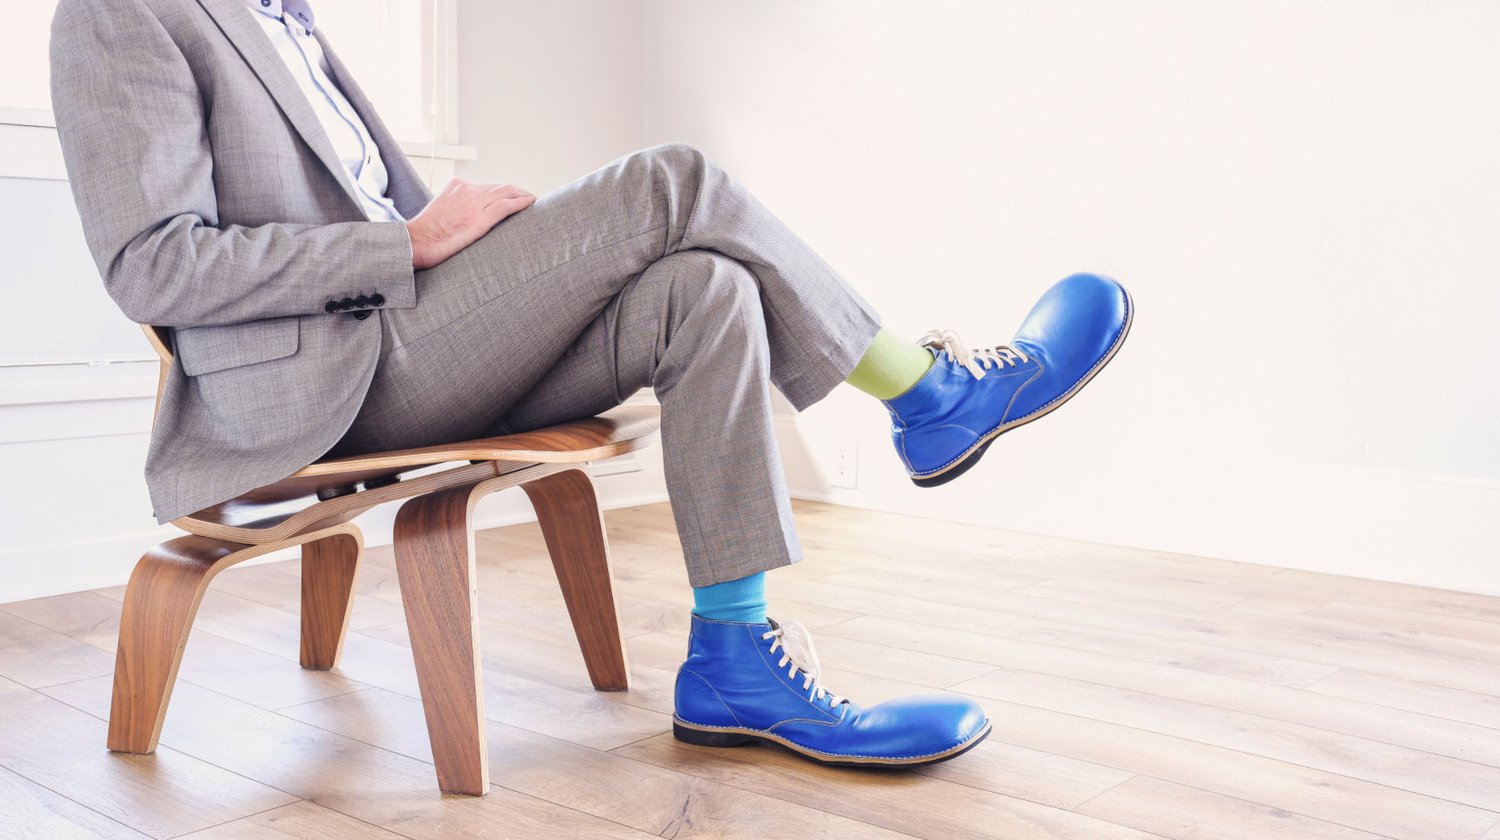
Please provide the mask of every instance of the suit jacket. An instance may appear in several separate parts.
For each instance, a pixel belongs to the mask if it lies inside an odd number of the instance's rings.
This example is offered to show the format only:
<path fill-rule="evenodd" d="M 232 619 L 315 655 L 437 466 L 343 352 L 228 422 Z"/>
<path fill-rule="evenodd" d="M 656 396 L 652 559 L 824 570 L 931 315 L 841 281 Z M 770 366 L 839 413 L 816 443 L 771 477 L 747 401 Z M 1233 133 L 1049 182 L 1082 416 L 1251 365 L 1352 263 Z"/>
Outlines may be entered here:
<path fill-rule="evenodd" d="M 52 25 L 50 51 L 52 97 L 64 159 L 86 239 L 107 290 L 126 316 L 138 323 L 171 327 L 175 357 L 161 395 L 144 469 L 155 518 L 163 523 L 281 479 L 319 458 L 344 434 L 361 405 L 379 359 L 382 309 L 415 307 L 419 300 L 405 225 L 367 220 L 325 133 L 288 69 L 241 0 L 60 0 Z M 432 197 L 318 27 L 334 79 L 365 122 L 389 169 L 388 195 L 405 218 L 416 215 Z"/>

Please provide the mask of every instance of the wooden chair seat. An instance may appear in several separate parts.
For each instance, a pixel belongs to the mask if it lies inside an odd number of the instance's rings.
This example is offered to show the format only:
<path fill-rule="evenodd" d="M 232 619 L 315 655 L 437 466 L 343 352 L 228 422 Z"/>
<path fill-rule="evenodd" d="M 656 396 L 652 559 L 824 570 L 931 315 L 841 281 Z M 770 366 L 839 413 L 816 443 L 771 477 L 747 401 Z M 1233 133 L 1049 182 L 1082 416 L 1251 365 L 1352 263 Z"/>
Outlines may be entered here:
<path fill-rule="evenodd" d="M 646 406 L 621 406 L 594 417 L 527 432 L 424 447 L 318 461 L 277 482 L 172 521 L 175 525 L 191 533 L 254 544 L 287 539 L 295 534 L 345 521 L 379 504 L 492 477 L 533 465 L 568 465 L 614 457 L 651 445 L 657 439 L 659 409 Z M 470 465 L 394 482 L 389 480 L 426 467 L 451 462 L 466 462 Z M 341 492 L 324 500 L 317 495 L 331 490 Z M 528 475 L 539 477 L 548 470 L 534 468 Z"/>
<path fill-rule="evenodd" d="M 350 519 L 379 504 L 403 499 L 394 526 L 394 553 L 440 790 L 481 796 L 489 787 L 476 617 L 475 559 L 471 516 L 476 501 L 493 491 L 521 486 L 534 506 L 592 684 L 602 691 L 628 688 L 628 669 L 613 592 L 607 542 L 594 485 L 580 465 L 643 448 L 656 440 L 660 412 L 654 407 L 619 407 L 601 415 L 523 433 L 317 461 L 279 481 L 172 521 L 189 534 L 163 542 L 143 555 L 132 574 L 123 604 L 108 737 L 110 750 L 146 754 L 156 749 L 182 653 L 202 595 L 214 575 L 231 565 L 288 546 L 302 547 L 302 666 L 316 670 L 336 667 L 346 633 L 364 537 Z M 173 359 L 167 329 L 142 325 L 161 359 L 157 406 Z M 424 469 L 453 462 L 446 470 Z"/>

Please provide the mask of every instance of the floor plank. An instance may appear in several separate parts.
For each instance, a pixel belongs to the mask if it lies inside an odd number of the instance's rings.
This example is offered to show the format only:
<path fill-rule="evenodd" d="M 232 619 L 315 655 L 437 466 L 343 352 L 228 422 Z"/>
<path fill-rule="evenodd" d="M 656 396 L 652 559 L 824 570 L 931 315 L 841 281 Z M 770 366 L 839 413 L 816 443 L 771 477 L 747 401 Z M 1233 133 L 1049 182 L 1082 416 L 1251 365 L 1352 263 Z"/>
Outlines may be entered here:
<path fill-rule="evenodd" d="M 666 734 L 614 750 L 616 754 L 738 787 L 771 793 L 779 798 L 822 810 L 870 821 L 890 829 L 930 840 L 1024 836 L 1054 840 L 1142 840 L 1156 835 L 1076 814 L 1071 811 L 925 774 L 833 768 L 816 765 L 775 746 L 757 745 L 725 751 L 694 748 Z"/>
<path fill-rule="evenodd" d="M 1392 605 L 1408 609 L 1492 622 L 1500 621 L 1500 597 L 1385 581 L 1329 574 L 1289 568 L 1273 568 L 1274 580 L 1287 589 L 1296 589 L 1311 593 L 1327 593 L 1330 600 L 1351 599 L 1366 603 Z"/>
<path fill-rule="evenodd" d="M 734 836 L 778 837 L 804 833 L 816 837 L 889 838 L 907 835 L 880 829 L 866 822 L 802 806 L 759 793 L 709 781 L 672 769 L 662 768 L 502 724 L 491 724 L 489 731 L 491 777 L 497 785 L 648 832 L 676 838 Z M 419 702 L 412 698 L 377 689 L 301 706 L 287 712 L 306 722 L 404 756 L 426 760 L 431 756 Z"/>
<path fill-rule="evenodd" d="M 8 612 L 0 611 L 0 677 L 33 688 L 112 673 L 115 657 L 96 648 Z"/>
<path fill-rule="evenodd" d="M 595 692 L 589 684 L 580 657 L 576 672 L 575 688 L 560 687 L 489 667 L 489 649 L 503 651 L 507 644 L 526 644 L 503 638 L 491 638 L 481 634 L 481 658 L 486 664 L 483 673 L 486 717 L 491 720 L 529 729 L 584 745 L 605 749 L 645 737 L 669 725 L 670 710 L 651 709 L 621 701 L 627 692 Z M 354 679 L 415 699 L 421 697 L 404 629 L 399 631 L 400 643 L 378 640 L 355 633 L 345 645 L 345 664 L 339 669 Z M 386 633 L 397 633 L 398 627 L 381 628 Z"/>
<path fill-rule="evenodd" d="M 638 831 L 497 785 L 484 797 L 438 796 L 431 764 L 294 720 L 188 684 L 180 685 L 162 734 L 163 746 L 241 777 L 288 792 L 287 800 L 302 798 L 367 823 L 416 840 L 473 836 L 621 838 L 642 838 Z M 98 716 L 107 714 L 107 684 L 86 680 L 49 689 L 56 697 Z M 371 702 L 363 696 L 394 696 L 374 689 L 317 703 L 340 702 L 346 725 L 380 725 L 358 711 Z M 413 729 L 426 733 L 419 719 Z"/>
<path fill-rule="evenodd" d="M 232 567 L 218 575 L 212 584 L 215 588 L 254 602 L 273 607 L 300 616 L 300 560 L 288 560 L 273 564 Z M 404 612 L 399 602 L 392 603 L 382 599 L 357 599 L 351 612 L 349 627 L 356 630 L 404 620 Z M 366 556 L 361 561 L 356 580 L 370 571 L 377 561 Z"/>
<path fill-rule="evenodd" d="M 1309 691 L 1344 697 L 1475 724 L 1500 729 L 1500 696 L 1475 693 L 1349 669 L 1341 669 L 1307 686 Z"/>
<path fill-rule="evenodd" d="M 1008 669 L 1080 680 L 1228 710 L 1232 710 L 1484 764 L 1500 768 L 1500 730 L 1356 700 L 1221 676 L 1185 668 L 1144 663 L 1061 647 L 1012 641 L 999 646 L 985 635 L 910 623 L 866 617 L 825 629 L 825 636 L 860 638 L 875 644 L 922 651 L 938 650 Z"/>
<path fill-rule="evenodd" d="M 294 801 L 297 797 L 167 747 L 145 757 L 106 752 L 104 720 L 14 683 L 0 683 L 0 766 L 109 818 L 154 838 L 174 837 Z M 111 679 L 104 677 L 61 684 L 47 690 L 86 694 L 98 710 L 107 714 Z"/>
<path fill-rule="evenodd" d="M 1210 706 L 1060 677 L 1001 669 L 954 687 L 977 695 L 1112 722 L 1341 774 L 1359 777 L 1405 790 L 1437 796 L 1500 813 L 1500 769 L 1379 742 Z"/>
<path fill-rule="evenodd" d="M 989 740 L 1027 747 L 1049 754 L 1065 756 L 1198 788 L 1402 840 L 1470 840 L 1484 831 L 1500 814 L 1350 776 L 1179 737 L 1075 715 L 990 699 L 984 700 L 996 728 Z"/>
<path fill-rule="evenodd" d="M 297 651 L 284 651 L 281 657 L 229 640 L 197 626 L 188 640 L 178 678 L 271 709 L 362 689 L 363 685 L 337 673 L 287 668 L 286 663 Z M 107 654 L 111 673 L 120 620 L 120 602 L 88 591 L 9 605 L 5 608 L 51 630 L 65 634 Z"/>
<path fill-rule="evenodd" d="M 0 605 L 0 612 L 7 612 L 53 631 L 108 652 L 114 651 L 119 628 L 120 602 L 95 592 L 78 592 Z"/>
<path fill-rule="evenodd" d="M 1083 603 L 1006 591 L 987 599 L 984 609 L 947 604 L 942 589 L 924 585 L 918 576 L 890 574 L 828 582 L 824 580 L 796 584 L 798 593 L 808 598 L 810 588 L 850 605 L 865 604 L 871 614 L 892 614 L 923 623 L 1000 635 L 1010 631 L 1018 619 L 1041 620 L 1180 643 L 1209 644 L 1230 657 L 1243 654 L 1276 659 L 1294 668 L 1297 662 L 1314 670 L 1306 674 L 1308 683 L 1340 667 L 1351 667 L 1385 675 L 1485 694 L 1500 694 L 1500 668 L 1494 667 L 1500 652 L 1462 640 L 1439 640 L 1431 637 L 1382 639 L 1378 631 L 1358 632 L 1330 620 L 1227 611 L 1214 619 L 1133 609 L 1123 598 L 1109 603 Z M 869 591 L 870 595 L 852 595 L 850 589 Z"/>
<path fill-rule="evenodd" d="M 9 770 L 0 768 L 0 838 L 45 838 L 53 840 L 140 840 L 146 836 L 90 810 Z"/>
<path fill-rule="evenodd" d="M 1310 611 L 1306 615 L 1345 621 L 1383 629 L 1442 636 L 1473 641 L 1495 646 L 1500 645 L 1500 618 L 1482 619 L 1436 614 L 1384 604 L 1371 604 L 1343 601 L 1334 601 Z"/>
<path fill-rule="evenodd" d="M 1137 776 L 1082 804 L 1076 811 L 1118 824 L 1149 831 L 1171 840 L 1385 840 L 1379 835 L 1323 821 L 1284 810 L 1143 776 Z"/>
<path fill-rule="evenodd" d="M 268 837 L 283 838 L 287 840 L 400 840 L 401 836 L 304 800 L 185 836 L 181 840 L 263 840 Z"/>
<path fill-rule="evenodd" d="M 851 609 L 862 607 L 865 615 L 980 633 L 1010 641 L 1024 641 L 1089 651 L 1135 661 L 1184 667 L 1276 685 L 1305 686 L 1337 670 L 1337 666 L 1216 646 L 1204 638 L 1165 638 L 1147 633 L 1087 623 L 1089 611 L 1072 607 L 1049 616 L 1023 615 L 940 603 L 934 590 L 923 592 L 930 597 L 914 597 L 908 594 L 922 588 L 910 579 L 872 580 L 867 577 L 844 578 L 837 574 L 834 578 L 797 584 L 794 590 L 806 598 L 825 598 Z"/>

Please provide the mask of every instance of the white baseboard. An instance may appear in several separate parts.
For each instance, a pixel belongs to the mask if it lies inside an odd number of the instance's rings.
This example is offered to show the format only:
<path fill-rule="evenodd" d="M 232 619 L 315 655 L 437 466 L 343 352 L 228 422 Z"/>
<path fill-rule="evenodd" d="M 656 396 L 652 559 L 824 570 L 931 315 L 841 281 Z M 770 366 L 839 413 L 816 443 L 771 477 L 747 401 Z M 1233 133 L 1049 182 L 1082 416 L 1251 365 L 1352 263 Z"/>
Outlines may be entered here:
<path fill-rule="evenodd" d="M 994 448 L 977 468 L 951 485 L 921 490 L 910 484 L 895 455 L 883 418 L 872 415 L 866 406 L 834 403 L 824 412 L 777 416 L 776 426 L 791 495 L 796 498 L 1087 541 L 1500 596 L 1500 515 L 1500 481 L 1235 449 L 1202 453 L 1200 458 L 1163 459 L 1151 453 L 1101 447 L 1063 463 L 1056 459 L 1069 450 L 1058 440 L 1031 435 Z M 832 441 L 858 435 L 859 479 L 856 490 L 832 487 L 819 463 Z"/>

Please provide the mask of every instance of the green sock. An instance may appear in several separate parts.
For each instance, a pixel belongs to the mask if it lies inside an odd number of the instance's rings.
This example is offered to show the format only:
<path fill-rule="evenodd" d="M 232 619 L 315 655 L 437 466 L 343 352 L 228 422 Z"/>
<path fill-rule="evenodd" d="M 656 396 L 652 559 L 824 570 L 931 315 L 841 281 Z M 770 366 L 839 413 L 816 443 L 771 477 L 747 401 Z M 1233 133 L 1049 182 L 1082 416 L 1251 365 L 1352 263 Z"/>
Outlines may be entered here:
<path fill-rule="evenodd" d="M 916 343 L 903 340 L 882 326 L 846 381 L 856 388 L 882 400 L 893 398 L 909 389 L 927 372 L 934 360 L 930 352 Z"/>

